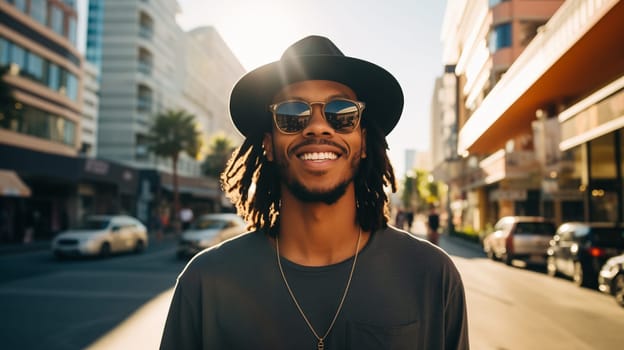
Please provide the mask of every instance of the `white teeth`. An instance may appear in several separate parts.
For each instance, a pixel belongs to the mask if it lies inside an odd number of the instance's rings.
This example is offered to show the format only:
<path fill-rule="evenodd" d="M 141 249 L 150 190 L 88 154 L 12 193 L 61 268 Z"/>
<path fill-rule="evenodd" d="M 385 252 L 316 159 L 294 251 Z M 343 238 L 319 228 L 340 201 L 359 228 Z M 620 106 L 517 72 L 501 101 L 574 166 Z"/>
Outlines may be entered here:
<path fill-rule="evenodd" d="M 333 160 L 337 158 L 338 157 L 336 153 L 330 152 L 317 152 L 313 153 L 305 153 L 300 156 L 301 159 L 304 160 L 323 161 L 321 160 Z"/>

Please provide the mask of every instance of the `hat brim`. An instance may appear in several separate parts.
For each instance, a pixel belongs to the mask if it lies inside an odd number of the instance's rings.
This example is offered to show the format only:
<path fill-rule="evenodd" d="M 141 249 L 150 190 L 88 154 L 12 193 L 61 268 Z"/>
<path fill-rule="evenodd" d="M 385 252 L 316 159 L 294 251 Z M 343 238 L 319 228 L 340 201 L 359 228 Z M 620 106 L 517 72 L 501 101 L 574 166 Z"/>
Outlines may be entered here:
<path fill-rule="evenodd" d="M 234 86 L 230 98 L 230 112 L 233 123 L 240 133 L 247 137 L 259 132 L 264 132 L 271 129 L 271 118 L 268 107 L 272 102 L 273 97 L 284 87 L 293 83 L 308 80 L 327 80 L 339 82 L 351 88 L 356 94 L 358 99 L 366 104 L 363 115 L 363 124 L 373 122 L 387 135 L 397 124 L 403 109 L 404 98 L 402 90 L 397 80 L 387 71 L 381 67 L 367 61 L 345 56 L 302 56 L 294 60 L 277 61 L 260 67 L 244 75 Z"/>

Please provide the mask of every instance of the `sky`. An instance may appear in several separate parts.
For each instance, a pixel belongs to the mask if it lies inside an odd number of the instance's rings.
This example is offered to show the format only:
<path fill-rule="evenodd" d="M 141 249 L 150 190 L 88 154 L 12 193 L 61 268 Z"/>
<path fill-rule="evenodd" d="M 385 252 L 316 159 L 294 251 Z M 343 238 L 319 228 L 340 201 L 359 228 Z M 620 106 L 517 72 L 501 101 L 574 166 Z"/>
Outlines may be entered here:
<path fill-rule="evenodd" d="M 402 177 L 405 172 L 405 150 L 427 151 L 430 147 L 430 109 L 435 79 L 443 73 L 441 30 L 447 0 L 237 0 L 178 0 L 182 11 L 177 18 L 181 27 L 186 30 L 199 26 L 213 25 L 246 70 L 250 70 L 279 59 L 285 49 L 298 40 L 309 35 L 322 35 L 331 39 L 345 55 L 369 61 L 381 66 L 393 74 L 402 86 L 405 97 L 405 104 L 401 119 L 395 128 L 388 136 L 389 154 L 397 176 Z"/>

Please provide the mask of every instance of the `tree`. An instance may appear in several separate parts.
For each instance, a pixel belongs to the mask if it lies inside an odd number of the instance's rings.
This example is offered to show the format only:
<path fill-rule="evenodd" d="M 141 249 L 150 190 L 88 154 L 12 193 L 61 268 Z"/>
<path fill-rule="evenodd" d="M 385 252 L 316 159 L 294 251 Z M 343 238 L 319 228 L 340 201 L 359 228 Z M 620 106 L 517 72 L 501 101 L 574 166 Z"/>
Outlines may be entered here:
<path fill-rule="evenodd" d="M 423 211 L 427 209 L 430 204 L 440 203 L 440 183 L 433 181 L 431 174 L 424 170 L 414 169 L 404 180 L 403 191 L 401 199 L 404 206 L 406 208 L 417 211 Z"/>
<path fill-rule="evenodd" d="M 158 156 L 171 159 L 172 165 L 173 195 L 173 208 L 174 212 L 172 216 L 177 224 L 177 217 L 180 210 L 177 167 L 179 156 L 183 152 L 194 158 L 198 155 L 201 144 L 201 133 L 196 129 L 195 122 L 195 116 L 183 110 L 168 110 L 157 115 L 147 137 L 149 150 Z M 176 223 L 176 230 L 179 228 Z"/>
<path fill-rule="evenodd" d="M 218 135 L 211 139 L 208 148 L 208 153 L 203 164 L 202 169 L 204 174 L 211 177 L 218 178 L 225 167 L 227 162 L 235 148 L 231 139 L 224 135 Z"/>
<path fill-rule="evenodd" d="M 0 127 L 7 129 L 11 129 L 11 121 L 17 116 L 17 112 L 15 108 L 16 101 L 13 95 L 12 89 L 10 85 L 3 79 L 4 75 L 8 73 L 9 69 L 9 65 L 5 66 L 0 66 Z"/>

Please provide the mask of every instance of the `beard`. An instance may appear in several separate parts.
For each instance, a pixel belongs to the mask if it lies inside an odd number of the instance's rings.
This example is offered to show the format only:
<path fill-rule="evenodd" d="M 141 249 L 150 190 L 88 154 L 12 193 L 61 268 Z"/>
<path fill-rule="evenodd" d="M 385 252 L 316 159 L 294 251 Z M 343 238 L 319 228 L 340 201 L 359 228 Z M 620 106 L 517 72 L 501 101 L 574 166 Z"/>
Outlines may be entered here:
<path fill-rule="evenodd" d="M 277 159 L 277 165 L 279 174 L 281 181 L 292 194 L 299 200 L 306 203 L 310 203 L 321 202 L 330 205 L 335 203 L 345 194 L 348 187 L 354 180 L 356 174 L 360 164 L 360 152 L 356 153 L 351 162 L 351 175 L 333 187 L 328 189 L 321 189 L 314 190 L 307 187 L 303 184 L 292 177 L 288 176 L 288 163 Z"/>
<path fill-rule="evenodd" d="M 303 202 L 310 203 L 321 202 L 329 205 L 333 204 L 345 194 L 348 186 L 354 179 L 350 178 L 330 189 L 313 191 L 307 188 L 299 182 L 294 180 L 285 182 L 287 187 L 296 198 Z"/>

